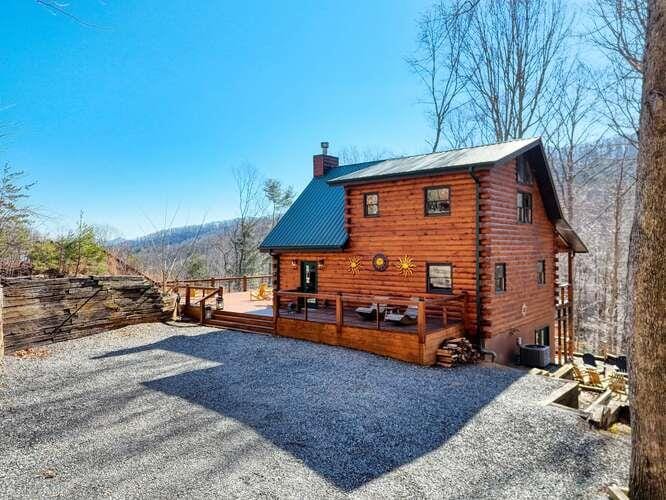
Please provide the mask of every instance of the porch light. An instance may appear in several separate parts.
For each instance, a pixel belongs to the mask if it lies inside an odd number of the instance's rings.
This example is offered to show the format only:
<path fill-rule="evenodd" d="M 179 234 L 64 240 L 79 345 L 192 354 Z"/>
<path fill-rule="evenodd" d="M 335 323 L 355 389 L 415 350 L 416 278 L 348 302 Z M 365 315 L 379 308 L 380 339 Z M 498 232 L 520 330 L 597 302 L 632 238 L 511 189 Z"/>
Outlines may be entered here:
<path fill-rule="evenodd" d="M 218 295 L 216 299 L 216 309 L 219 310 L 223 310 L 224 308 L 224 299 L 222 295 Z"/>
<path fill-rule="evenodd" d="M 292 259 L 291 262 L 291 264 L 292 268 L 296 268 L 298 263 L 296 259 Z"/>
<path fill-rule="evenodd" d="M 318 269 L 320 269 L 320 270 L 324 268 L 324 263 L 325 263 L 324 259 L 320 259 L 318 262 Z"/>

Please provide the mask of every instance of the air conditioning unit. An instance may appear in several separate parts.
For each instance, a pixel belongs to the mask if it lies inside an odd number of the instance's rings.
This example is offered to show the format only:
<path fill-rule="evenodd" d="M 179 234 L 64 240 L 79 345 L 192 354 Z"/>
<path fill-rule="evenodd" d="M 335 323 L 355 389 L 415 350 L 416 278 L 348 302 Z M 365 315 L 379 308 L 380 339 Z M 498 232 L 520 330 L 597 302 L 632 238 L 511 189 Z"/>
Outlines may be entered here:
<path fill-rule="evenodd" d="M 527 345 L 522 345 L 520 348 L 520 356 L 521 364 L 529 367 L 546 368 L 550 363 L 550 349 L 548 345 L 531 344 Z"/>

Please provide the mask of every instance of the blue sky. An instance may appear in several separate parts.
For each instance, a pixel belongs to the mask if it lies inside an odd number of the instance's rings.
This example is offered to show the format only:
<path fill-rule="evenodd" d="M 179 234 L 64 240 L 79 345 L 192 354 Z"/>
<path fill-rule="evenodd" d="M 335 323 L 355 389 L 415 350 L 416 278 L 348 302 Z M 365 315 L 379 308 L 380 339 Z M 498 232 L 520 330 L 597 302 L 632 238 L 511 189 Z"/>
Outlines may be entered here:
<path fill-rule="evenodd" d="M 300 190 L 311 177 L 312 159 L 321 140 L 329 140 L 333 154 L 344 145 L 384 149 L 406 154 L 424 152 L 429 131 L 418 102 L 421 89 L 403 60 L 414 47 L 416 17 L 431 1 L 230 2 L 152 1 L 70 1 L 68 9 L 86 21 L 100 25 L 102 29 L 87 28 L 25 0 L 3 1 L 0 94 L 0 121 L 10 136 L 0 139 L 0 159 L 26 171 L 36 183 L 32 202 L 52 218 L 42 226 L 52 232 L 74 224 L 81 209 L 89 222 L 112 226 L 127 238 L 153 230 L 147 218 L 155 220 L 179 206 L 178 225 L 233 217 L 236 210 L 231 169 L 246 162 Z"/>

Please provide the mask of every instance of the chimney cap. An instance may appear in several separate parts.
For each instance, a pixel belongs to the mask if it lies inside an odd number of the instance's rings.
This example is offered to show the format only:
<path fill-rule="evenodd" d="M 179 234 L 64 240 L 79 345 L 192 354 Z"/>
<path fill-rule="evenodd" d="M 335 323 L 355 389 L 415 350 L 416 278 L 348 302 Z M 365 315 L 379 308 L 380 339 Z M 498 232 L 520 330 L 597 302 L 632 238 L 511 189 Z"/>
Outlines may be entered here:
<path fill-rule="evenodd" d="M 322 152 L 325 156 L 327 153 L 327 151 L 329 147 L 329 142 L 325 141 L 322 141 L 320 144 L 322 149 Z"/>

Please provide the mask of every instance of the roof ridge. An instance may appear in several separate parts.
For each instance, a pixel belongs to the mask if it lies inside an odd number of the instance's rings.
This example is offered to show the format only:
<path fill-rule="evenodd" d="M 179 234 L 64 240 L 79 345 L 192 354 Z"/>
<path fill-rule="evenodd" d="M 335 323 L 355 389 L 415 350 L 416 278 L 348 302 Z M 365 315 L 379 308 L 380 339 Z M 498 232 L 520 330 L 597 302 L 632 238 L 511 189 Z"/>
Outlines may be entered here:
<path fill-rule="evenodd" d="M 491 143 L 483 144 L 475 146 L 470 146 L 454 148 L 435 152 L 401 156 L 372 160 L 351 164 L 339 165 L 342 167 L 360 165 L 367 163 L 388 161 L 400 159 L 405 159 L 431 155 L 436 154 L 451 153 L 449 152 L 459 151 L 467 149 L 475 149 L 483 147 L 494 146 L 502 144 L 507 144 L 513 142 L 541 139 L 541 136 L 532 136 L 532 137 L 513 139 Z"/>

